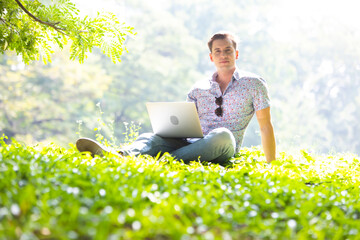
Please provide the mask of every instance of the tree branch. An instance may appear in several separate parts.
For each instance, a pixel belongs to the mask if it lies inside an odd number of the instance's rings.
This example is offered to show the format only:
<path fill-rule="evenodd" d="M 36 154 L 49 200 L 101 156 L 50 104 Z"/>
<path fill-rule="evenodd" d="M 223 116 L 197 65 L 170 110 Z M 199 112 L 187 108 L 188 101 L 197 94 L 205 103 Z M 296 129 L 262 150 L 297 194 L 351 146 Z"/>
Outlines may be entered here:
<path fill-rule="evenodd" d="M 45 25 L 49 26 L 53 28 L 57 31 L 65 35 L 68 35 L 62 31 L 66 31 L 67 30 L 62 28 L 55 26 L 61 22 L 52 23 L 43 21 L 38 18 L 31 13 L 21 4 L 19 0 L 15 0 L 16 2 L 23 11 L 33 19 L 33 20 Z"/>

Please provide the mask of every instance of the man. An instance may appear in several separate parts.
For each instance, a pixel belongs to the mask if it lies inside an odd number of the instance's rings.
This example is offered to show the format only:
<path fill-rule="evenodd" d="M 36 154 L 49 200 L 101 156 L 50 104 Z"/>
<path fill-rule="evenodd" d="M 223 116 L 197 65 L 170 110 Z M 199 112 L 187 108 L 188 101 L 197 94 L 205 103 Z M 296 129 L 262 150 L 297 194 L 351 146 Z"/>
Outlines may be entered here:
<path fill-rule="evenodd" d="M 240 71 L 236 66 L 236 61 L 239 57 L 239 53 L 237 49 L 237 44 L 233 35 L 225 32 L 221 32 L 212 36 L 208 42 L 210 60 L 214 63 L 217 71 L 213 75 L 211 81 L 201 82 L 194 86 L 188 94 L 187 100 L 195 103 L 197 108 L 202 128 L 204 134 L 204 138 L 198 139 L 181 139 L 163 138 L 151 133 L 142 134 L 136 141 L 126 148 L 119 151 L 122 155 L 132 155 L 147 154 L 155 157 L 159 152 L 163 153 L 168 152 L 177 159 L 180 159 L 187 163 L 193 160 L 208 161 L 219 163 L 223 163 L 233 156 L 240 148 L 242 143 L 245 130 L 255 112 L 259 124 L 263 149 L 268 163 L 275 160 L 276 152 L 276 147 L 273 127 L 271 122 L 270 107 L 270 103 L 266 86 L 263 79 L 253 74 Z M 81 151 L 89 151 L 93 154 L 100 154 L 107 149 L 91 139 L 81 138 L 76 143 L 77 148 Z"/>

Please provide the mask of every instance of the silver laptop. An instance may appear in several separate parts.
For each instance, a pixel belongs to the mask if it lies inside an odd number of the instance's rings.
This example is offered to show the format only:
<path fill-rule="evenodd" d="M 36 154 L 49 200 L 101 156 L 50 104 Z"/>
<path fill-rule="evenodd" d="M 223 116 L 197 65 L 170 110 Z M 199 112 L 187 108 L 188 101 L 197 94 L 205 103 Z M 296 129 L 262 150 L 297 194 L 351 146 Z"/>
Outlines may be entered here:
<path fill-rule="evenodd" d="M 154 133 L 162 137 L 183 138 L 199 138 L 203 137 L 203 135 L 195 103 L 191 102 L 147 102 L 146 105 L 148 112 L 150 120 Z"/>

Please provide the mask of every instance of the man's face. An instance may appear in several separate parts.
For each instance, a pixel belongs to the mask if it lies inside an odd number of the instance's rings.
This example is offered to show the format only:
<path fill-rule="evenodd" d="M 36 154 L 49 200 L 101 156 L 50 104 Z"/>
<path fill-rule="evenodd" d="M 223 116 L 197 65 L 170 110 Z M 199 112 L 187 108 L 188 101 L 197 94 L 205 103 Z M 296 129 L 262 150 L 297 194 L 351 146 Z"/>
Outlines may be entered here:
<path fill-rule="evenodd" d="M 212 50 L 210 54 L 210 58 L 212 62 L 214 62 L 215 65 L 218 70 L 225 70 L 229 69 L 230 70 L 235 68 L 235 62 L 238 58 L 238 52 L 234 47 L 231 41 L 231 40 L 227 39 L 220 39 L 214 40 L 212 46 Z"/>

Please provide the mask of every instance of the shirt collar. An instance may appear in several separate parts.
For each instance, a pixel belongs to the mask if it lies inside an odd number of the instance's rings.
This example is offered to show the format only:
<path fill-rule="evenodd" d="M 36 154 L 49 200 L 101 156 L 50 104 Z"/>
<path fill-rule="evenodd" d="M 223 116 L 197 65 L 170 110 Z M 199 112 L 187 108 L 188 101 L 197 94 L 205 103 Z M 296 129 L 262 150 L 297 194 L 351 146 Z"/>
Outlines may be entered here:
<path fill-rule="evenodd" d="M 244 76 L 243 72 L 236 67 L 236 68 L 233 74 L 232 80 L 234 80 L 234 79 L 238 81 Z M 216 78 L 218 75 L 218 73 L 216 72 L 212 75 L 211 82 L 216 82 Z"/>
<path fill-rule="evenodd" d="M 233 75 L 233 79 L 234 79 L 238 81 L 241 79 L 242 75 L 241 71 L 237 68 L 236 67 L 234 74 Z"/>

